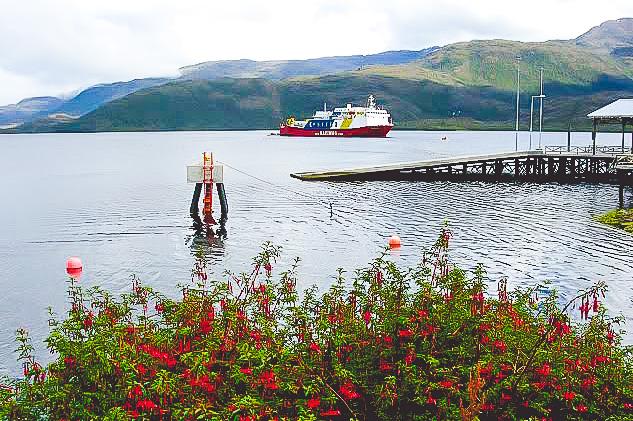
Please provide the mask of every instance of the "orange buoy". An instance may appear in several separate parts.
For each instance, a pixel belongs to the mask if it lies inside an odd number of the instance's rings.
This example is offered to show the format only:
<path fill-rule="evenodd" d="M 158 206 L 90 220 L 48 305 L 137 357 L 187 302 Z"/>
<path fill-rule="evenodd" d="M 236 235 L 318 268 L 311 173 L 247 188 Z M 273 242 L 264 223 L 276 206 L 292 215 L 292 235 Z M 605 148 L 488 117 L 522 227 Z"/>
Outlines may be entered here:
<path fill-rule="evenodd" d="M 401 241 L 400 237 L 396 235 L 392 235 L 389 239 L 388 243 L 390 248 L 397 248 L 401 247 Z"/>
<path fill-rule="evenodd" d="M 77 279 L 81 276 L 83 268 L 81 259 L 78 257 L 68 257 L 66 264 L 66 271 L 69 276 L 73 279 Z"/>

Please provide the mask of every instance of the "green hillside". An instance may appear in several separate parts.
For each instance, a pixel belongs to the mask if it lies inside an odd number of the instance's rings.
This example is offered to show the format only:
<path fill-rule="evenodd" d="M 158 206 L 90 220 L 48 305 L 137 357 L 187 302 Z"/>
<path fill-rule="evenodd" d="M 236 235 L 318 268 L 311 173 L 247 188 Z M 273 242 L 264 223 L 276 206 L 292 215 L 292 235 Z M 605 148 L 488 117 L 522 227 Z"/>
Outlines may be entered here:
<path fill-rule="evenodd" d="M 56 122 L 47 125 L 34 123 L 24 126 L 21 131 L 106 131 L 173 130 L 262 129 L 275 129 L 281 120 L 287 115 L 308 116 L 316 109 L 320 109 L 325 101 L 329 104 L 361 103 L 368 93 L 374 93 L 380 102 L 391 111 L 399 128 L 444 129 L 512 129 L 514 122 L 514 92 L 489 87 L 457 86 L 428 81 L 373 75 L 344 74 L 297 81 L 274 82 L 261 79 L 226 79 L 211 81 L 195 81 L 177 82 L 144 90 L 112 102 L 77 120 Z M 558 85 L 549 88 L 558 93 L 546 102 L 545 123 L 547 128 L 566 128 L 571 120 L 577 128 L 588 126 L 585 115 L 592 110 L 623 95 L 633 96 L 633 82 L 618 89 L 604 89 L 599 81 L 588 86 Z M 529 99 L 525 94 L 522 98 L 522 127 L 527 128 L 529 121 Z"/>
<path fill-rule="evenodd" d="M 276 80 L 259 78 L 242 79 L 238 78 L 178 80 L 165 85 L 150 87 L 109 103 L 76 120 L 42 120 L 19 127 L 19 131 L 104 131 L 151 130 L 273 129 L 288 115 L 307 117 L 326 102 L 331 106 L 363 102 L 368 94 L 374 94 L 382 105 L 390 110 L 398 128 L 451 129 L 510 129 L 514 128 L 517 56 L 521 57 L 521 125 L 524 129 L 529 127 L 530 97 L 539 93 L 539 68 L 544 67 L 546 101 L 545 102 L 545 129 L 566 129 L 571 122 L 578 129 L 586 129 L 590 125 L 585 116 L 593 110 L 615 99 L 633 96 L 633 63 L 628 53 L 631 18 L 605 23 L 574 40 L 533 43 L 499 40 L 475 41 L 452 44 L 434 51 L 427 51 L 421 58 L 395 65 L 378 64 L 336 74 Z M 209 70 L 204 63 L 201 68 Z"/>
<path fill-rule="evenodd" d="M 568 42 L 527 43 L 499 40 L 474 41 L 449 45 L 422 59 L 408 64 L 395 66 L 375 66 L 361 71 L 362 74 L 373 74 L 413 79 L 424 79 L 450 85 L 465 86 L 493 87 L 500 90 L 516 91 L 516 75 L 517 57 L 521 57 L 522 90 L 539 90 L 539 69 L 543 65 L 546 84 L 581 86 L 589 86 L 601 78 L 626 79 L 633 76 L 633 69 L 623 62 L 607 54 L 598 54 L 589 49 L 577 46 Z"/>

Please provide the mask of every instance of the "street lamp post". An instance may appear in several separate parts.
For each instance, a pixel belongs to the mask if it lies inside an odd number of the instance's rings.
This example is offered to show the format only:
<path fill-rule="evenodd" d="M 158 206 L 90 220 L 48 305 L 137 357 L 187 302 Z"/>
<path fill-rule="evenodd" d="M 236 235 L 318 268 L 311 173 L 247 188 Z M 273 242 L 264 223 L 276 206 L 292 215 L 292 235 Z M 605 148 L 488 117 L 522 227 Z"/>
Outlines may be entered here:
<path fill-rule="evenodd" d="M 539 149 L 543 148 L 542 147 L 541 145 L 542 139 L 542 134 L 543 112 L 543 100 L 544 96 L 543 87 L 543 75 L 544 69 L 541 65 L 540 72 L 540 105 L 539 110 L 540 114 L 539 123 Z"/>
<path fill-rule="evenodd" d="M 546 95 L 533 95 L 531 98 L 530 120 L 530 131 L 529 144 L 529 148 L 531 151 L 532 143 L 533 122 L 533 117 L 534 99 L 536 98 L 540 98 L 542 102 L 543 97 L 544 99 Z"/>
<path fill-rule="evenodd" d="M 521 57 L 517 55 L 517 82 L 516 105 L 516 114 L 515 137 L 515 151 L 518 151 L 518 146 L 519 126 L 520 104 L 520 65 Z"/>

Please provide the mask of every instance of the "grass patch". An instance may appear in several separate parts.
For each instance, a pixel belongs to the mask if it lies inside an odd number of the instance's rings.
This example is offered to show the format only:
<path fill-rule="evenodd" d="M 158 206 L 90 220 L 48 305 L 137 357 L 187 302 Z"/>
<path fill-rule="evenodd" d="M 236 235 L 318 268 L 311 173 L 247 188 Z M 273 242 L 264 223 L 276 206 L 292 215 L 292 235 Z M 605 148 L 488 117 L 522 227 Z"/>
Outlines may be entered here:
<path fill-rule="evenodd" d="M 622 229 L 627 232 L 633 234 L 633 209 L 616 209 L 599 216 L 596 219 L 600 222 L 607 225 Z"/>

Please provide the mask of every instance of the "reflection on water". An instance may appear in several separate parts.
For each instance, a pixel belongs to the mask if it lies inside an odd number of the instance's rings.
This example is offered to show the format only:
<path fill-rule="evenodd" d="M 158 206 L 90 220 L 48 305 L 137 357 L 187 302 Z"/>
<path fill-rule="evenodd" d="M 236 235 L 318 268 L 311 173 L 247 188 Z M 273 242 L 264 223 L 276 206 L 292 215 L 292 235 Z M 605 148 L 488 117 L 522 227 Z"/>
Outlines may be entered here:
<path fill-rule="evenodd" d="M 199 215 L 191 213 L 191 217 L 193 222 L 190 231 L 192 233 L 185 236 L 185 242 L 190 248 L 192 256 L 199 258 L 203 257 L 210 262 L 219 262 L 224 254 L 224 242 L 228 236 L 225 220 L 218 226 L 206 224 L 201 220 Z"/>
<path fill-rule="evenodd" d="M 548 280 L 565 296 L 598 281 L 606 281 L 610 289 L 606 305 L 630 319 L 633 315 L 633 237 L 595 222 L 592 216 L 618 206 L 617 186 L 459 183 L 435 182 L 307 183 L 289 178 L 291 172 L 426 159 L 455 155 L 492 153 L 514 149 L 514 133 L 452 133 L 442 142 L 443 133 L 421 132 L 395 132 L 390 139 L 305 139 L 270 137 L 263 132 L 194 132 L 166 133 L 71 134 L 0 136 L 0 262 L 3 293 L 0 297 L 0 371 L 16 371 L 12 339 L 16 327 L 26 326 L 32 333 L 34 343 L 39 345 L 47 333 L 46 306 L 62 313 L 65 305 L 64 262 L 69 255 L 81 255 L 84 265 L 83 285 L 99 285 L 116 293 L 129 290 L 131 273 L 166 294 L 177 294 L 176 284 L 187 282 L 196 263 L 202 256 L 212 277 L 219 278 L 226 270 L 245 271 L 265 241 L 282 246 L 281 268 L 300 256 L 299 288 L 329 285 L 339 266 L 350 272 L 370 261 L 383 250 L 390 235 L 399 234 L 404 247 L 389 257 L 402 266 L 417 264 L 424 249 L 430 246 L 446 220 L 454 233 L 451 259 L 468 269 L 482 262 L 492 283 L 507 275 L 509 287 Z M 193 186 L 186 184 L 185 165 L 199 159 L 201 151 L 212 151 L 217 159 L 226 163 L 224 179 L 231 211 L 224 230 L 211 231 L 191 219 L 189 212 Z M 544 144 L 566 144 L 566 134 L 546 133 Z M 590 134 L 576 134 L 573 140 L 578 145 L 590 144 Z M 618 144 L 619 135 L 600 135 L 599 142 Z M 39 356 L 50 358 L 40 347 Z"/>

